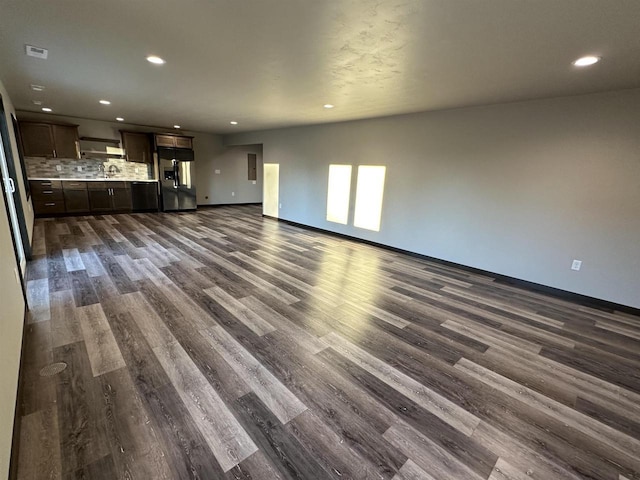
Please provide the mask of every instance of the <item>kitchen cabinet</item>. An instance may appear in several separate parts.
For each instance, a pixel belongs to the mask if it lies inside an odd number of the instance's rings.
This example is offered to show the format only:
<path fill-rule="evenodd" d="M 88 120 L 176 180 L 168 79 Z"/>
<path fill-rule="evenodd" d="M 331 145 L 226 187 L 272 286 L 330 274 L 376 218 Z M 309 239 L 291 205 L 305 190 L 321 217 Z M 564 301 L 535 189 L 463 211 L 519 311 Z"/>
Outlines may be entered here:
<path fill-rule="evenodd" d="M 127 161 L 132 162 L 153 164 L 153 159 L 149 135 L 145 133 L 121 131 L 123 145 Z"/>
<path fill-rule="evenodd" d="M 58 180 L 45 180 L 41 181 L 29 181 L 34 211 L 35 215 L 52 215 L 65 213 L 64 195 L 61 182 Z"/>
<path fill-rule="evenodd" d="M 98 181 L 94 182 L 88 182 L 88 191 L 91 213 L 101 213 L 119 211 L 132 211 L 132 202 L 131 197 L 130 182 L 122 181 L 113 181 L 105 182 Z"/>
<path fill-rule="evenodd" d="M 79 143 L 78 130 L 76 125 L 71 125 L 55 124 L 43 122 L 28 122 L 19 122 L 20 135 L 25 156 L 32 157 L 66 158 L 75 159 L 79 159 Z"/>
<path fill-rule="evenodd" d="M 156 147 L 177 148 L 186 149 L 192 149 L 192 137 L 167 134 L 157 134 L 154 137 Z"/>
<path fill-rule="evenodd" d="M 62 181 L 62 187 L 64 195 L 65 209 L 65 213 L 86 213 L 90 212 L 90 204 L 87 186 L 87 182 L 77 181 Z"/>

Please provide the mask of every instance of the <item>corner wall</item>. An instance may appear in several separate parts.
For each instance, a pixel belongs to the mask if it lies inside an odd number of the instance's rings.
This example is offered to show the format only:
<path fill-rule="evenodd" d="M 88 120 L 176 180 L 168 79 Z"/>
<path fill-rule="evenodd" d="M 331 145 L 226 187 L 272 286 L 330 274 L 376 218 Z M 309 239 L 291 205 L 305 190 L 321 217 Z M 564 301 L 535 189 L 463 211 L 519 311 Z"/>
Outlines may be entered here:
<path fill-rule="evenodd" d="M 25 309 L 21 287 L 16 277 L 16 264 L 11 235 L 10 225 L 3 196 L 0 194 L 0 478 L 8 478 L 12 442 L 12 438 L 19 370 Z M 25 211 L 27 227 L 30 235 L 33 229 L 33 216 L 30 204 L 24 195 L 25 189 L 20 175 L 18 175 L 18 183 L 23 196 L 22 200 Z M 14 111 L 13 106 L 1 82 L 0 89 L 6 113 L 10 136 L 14 136 L 10 115 Z M 11 145 L 16 164 L 19 158 L 15 142 L 12 137 Z"/>
<path fill-rule="evenodd" d="M 244 145 L 224 148 L 220 142 L 218 149 L 213 155 L 197 163 L 198 183 L 197 189 L 198 205 L 234 204 L 241 203 L 262 203 L 263 164 L 262 157 L 262 145 Z M 247 156 L 250 152 L 256 154 L 257 160 L 257 178 L 256 182 L 248 180 L 248 160 Z"/>
<path fill-rule="evenodd" d="M 280 218 L 368 240 L 476 268 L 634 307 L 640 309 L 640 89 L 399 116 L 350 122 L 245 133 L 224 137 L 227 145 L 263 143 L 265 163 L 280 163 Z M 349 226 L 326 221 L 327 180 L 330 163 L 356 165 L 387 165 L 381 231 L 374 232 L 353 227 L 353 200 L 356 193 L 352 189 Z M 572 259 L 584 261 L 580 272 L 570 270 Z"/>

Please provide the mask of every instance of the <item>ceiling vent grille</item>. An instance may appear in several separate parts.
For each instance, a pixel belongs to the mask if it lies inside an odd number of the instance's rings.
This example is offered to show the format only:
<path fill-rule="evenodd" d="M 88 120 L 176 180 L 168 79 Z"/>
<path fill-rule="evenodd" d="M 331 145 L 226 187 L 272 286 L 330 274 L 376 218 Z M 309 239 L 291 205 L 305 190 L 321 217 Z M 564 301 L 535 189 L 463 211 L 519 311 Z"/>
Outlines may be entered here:
<path fill-rule="evenodd" d="M 42 59 L 47 59 L 48 55 L 48 50 L 43 48 L 33 46 L 29 45 L 26 45 L 26 52 L 27 56 L 29 56 Z"/>

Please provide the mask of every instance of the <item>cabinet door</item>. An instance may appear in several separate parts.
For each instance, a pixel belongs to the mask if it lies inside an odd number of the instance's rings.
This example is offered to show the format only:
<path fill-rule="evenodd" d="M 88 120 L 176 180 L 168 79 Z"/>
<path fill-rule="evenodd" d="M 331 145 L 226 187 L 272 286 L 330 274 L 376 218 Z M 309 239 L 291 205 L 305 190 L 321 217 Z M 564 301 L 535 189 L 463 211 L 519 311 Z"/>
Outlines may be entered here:
<path fill-rule="evenodd" d="M 87 192 L 89 193 L 90 210 L 92 213 L 107 212 L 112 210 L 112 204 L 111 199 L 110 190 L 105 188 L 106 189 L 91 189 Z"/>
<path fill-rule="evenodd" d="M 54 142 L 51 124 L 26 122 L 20 122 L 19 125 L 24 155 L 28 157 L 54 157 Z"/>
<path fill-rule="evenodd" d="M 175 144 L 176 148 L 179 148 L 192 149 L 192 139 L 188 137 L 175 137 Z"/>
<path fill-rule="evenodd" d="M 64 189 L 64 195 L 66 210 L 67 213 L 82 213 L 90 211 L 90 206 L 88 192 L 86 189 L 68 190 Z"/>
<path fill-rule="evenodd" d="M 78 130 L 76 126 L 52 125 L 53 136 L 54 140 L 55 156 L 60 158 L 79 159 L 79 143 Z"/>
<path fill-rule="evenodd" d="M 171 135 L 155 135 L 155 140 L 156 146 L 163 147 L 167 147 L 172 148 L 176 146 L 176 137 L 175 137 Z"/>
<path fill-rule="evenodd" d="M 144 133 L 122 132 L 123 145 L 125 150 L 127 161 L 153 164 L 153 158 L 151 152 L 151 146 L 148 135 Z"/>
<path fill-rule="evenodd" d="M 111 197 L 113 209 L 117 211 L 132 211 L 132 205 L 131 190 L 126 188 L 112 188 L 111 191 L 112 194 Z"/>

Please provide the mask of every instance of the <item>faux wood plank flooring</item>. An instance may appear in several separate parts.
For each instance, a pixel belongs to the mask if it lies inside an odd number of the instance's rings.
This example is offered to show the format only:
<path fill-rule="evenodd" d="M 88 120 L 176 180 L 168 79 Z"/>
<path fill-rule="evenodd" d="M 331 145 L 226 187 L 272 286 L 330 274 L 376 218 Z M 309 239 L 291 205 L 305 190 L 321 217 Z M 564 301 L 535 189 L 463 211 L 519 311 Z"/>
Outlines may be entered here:
<path fill-rule="evenodd" d="M 640 318 L 624 313 L 596 310 L 499 283 L 491 278 L 262 218 L 257 207 L 240 206 L 201 210 L 196 213 L 119 215 L 36 220 L 33 259 L 28 268 L 29 312 L 20 404 L 21 428 L 18 475 L 20 479 L 462 479 L 479 480 L 640 479 Z M 52 377 L 39 376 L 40 369 L 54 362 L 67 362 L 67 369 Z"/>

